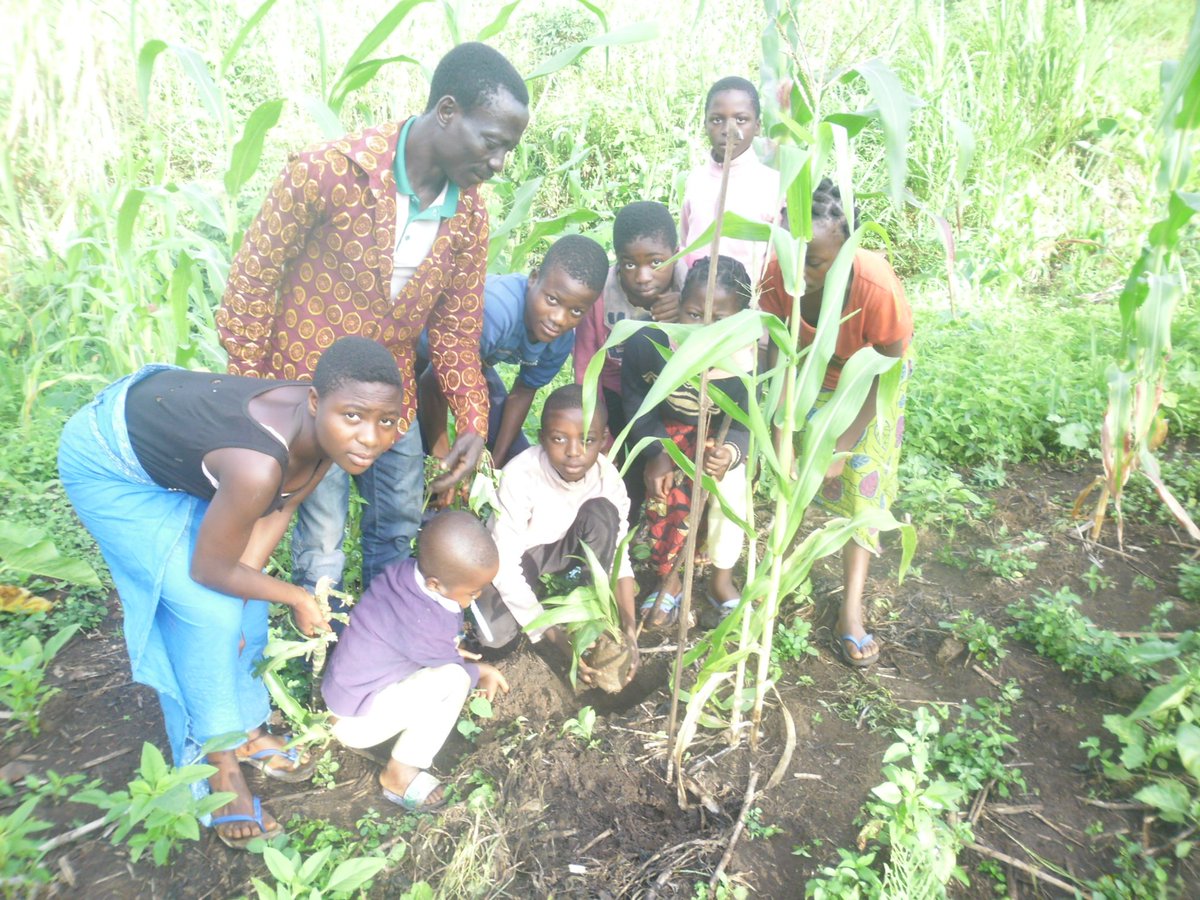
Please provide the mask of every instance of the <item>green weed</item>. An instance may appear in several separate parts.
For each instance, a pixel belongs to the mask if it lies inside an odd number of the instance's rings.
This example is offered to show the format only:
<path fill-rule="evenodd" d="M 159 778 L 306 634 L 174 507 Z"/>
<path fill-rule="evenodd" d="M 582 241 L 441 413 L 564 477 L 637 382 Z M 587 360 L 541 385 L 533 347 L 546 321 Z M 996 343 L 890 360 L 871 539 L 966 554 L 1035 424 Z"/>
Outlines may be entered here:
<path fill-rule="evenodd" d="M 1033 600 L 1021 600 L 1009 606 L 1007 611 L 1016 621 L 1013 631 L 1016 636 L 1031 643 L 1038 653 L 1055 661 L 1066 671 L 1085 681 L 1106 681 L 1117 675 L 1134 674 L 1135 668 L 1129 657 L 1130 644 L 1111 633 L 1097 627 L 1078 610 L 1082 600 L 1067 588 L 1061 588 L 1053 595 L 1043 589 Z"/>
<path fill-rule="evenodd" d="M 44 853 L 41 849 L 42 840 L 34 835 L 50 827 L 50 823 L 33 818 L 33 813 L 40 797 L 32 796 L 22 802 L 15 810 L 0 817 L 0 890 L 6 897 L 37 896 L 41 885 L 48 884 L 52 879 L 51 873 L 41 862 Z"/>
<path fill-rule="evenodd" d="M 1192 603 L 1200 603 L 1200 563 L 1184 561 L 1178 565 L 1178 585 L 1179 595 L 1185 600 Z"/>
<path fill-rule="evenodd" d="M 263 851 L 263 859 L 275 880 L 273 886 L 256 877 L 251 879 L 259 900 L 291 900 L 303 897 L 328 897 L 334 900 L 356 896 L 359 890 L 367 888 L 371 879 L 388 864 L 386 857 L 359 857 L 344 859 L 335 859 L 333 848 L 325 846 L 306 858 L 294 850 L 280 850 L 267 846 Z"/>
<path fill-rule="evenodd" d="M 967 610 L 961 610 L 953 620 L 939 622 L 939 627 L 950 630 L 954 637 L 967 645 L 968 650 L 973 657 L 986 667 L 990 667 L 1008 655 L 1002 631 L 983 618 Z"/>
<path fill-rule="evenodd" d="M 1001 699 L 994 701 L 982 696 L 973 703 L 963 703 L 950 728 L 938 735 L 930 758 L 936 769 L 969 792 L 977 791 L 990 781 L 994 783 L 994 789 L 1000 797 L 1008 798 L 1014 790 L 1027 791 L 1028 787 L 1019 769 L 1006 766 L 1003 760 L 1008 751 L 1017 741 L 1006 721 L 1012 714 L 1012 705 L 1020 699 L 1022 692 L 1011 680 L 1002 691 Z M 950 714 L 942 710 L 941 715 L 949 724 Z"/>
<path fill-rule="evenodd" d="M 466 708 L 466 713 L 459 721 L 456 727 L 459 733 L 469 741 L 473 741 L 483 730 L 476 720 L 490 719 L 494 717 L 493 705 L 482 693 L 476 693 L 469 701 Z"/>
<path fill-rule="evenodd" d="M 46 703 L 60 690 L 43 684 L 49 665 L 59 651 L 78 630 L 77 626 L 67 626 L 43 644 L 36 636 L 29 635 L 11 652 L 0 649 L 0 706 L 10 711 L 13 719 L 36 736 L 39 732 L 39 715 Z"/>
<path fill-rule="evenodd" d="M 567 720 L 563 725 L 560 733 L 575 738 L 589 748 L 594 747 L 597 742 L 593 741 L 593 735 L 596 722 L 596 710 L 590 706 L 584 706 L 579 711 L 576 716 Z"/>
<path fill-rule="evenodd" d="M 1034 555 L 1045 549 L 1046 543 L 1041 534 L 1031 530 L 1026 530 L 1018 537 L 1008 539 L 1007 527 L 1002 525 L 999 530 L 1000 542 L 996 548 L 976 548 L 975 559 L 996 577 L 1012 582 L 1019 581 L 1038 567 Z"/>
<path fill-rule="evenodd" d="M 111 839 L 115 845 L 127 839 L 131 858 L 135 862 L 149 849 L 156 865 L 163 866 L 167 863 L 171 853 L 183 840 L 199 840 L 199 819 L 231 801 L 236 796 L 228 792 L 216 792 L 197 800 L 190 786 L 216 773 L 216 768 L 204 763 L 175 768 L 166 763 L 160 751 L 151 743 L 144 743 L 137 775 L 125 789 L 109 792 L 96 788 L 84 789 L 73 798 L 75 802 L 86 803 L 107 811 L 105 822 L 117 824 Z"/>

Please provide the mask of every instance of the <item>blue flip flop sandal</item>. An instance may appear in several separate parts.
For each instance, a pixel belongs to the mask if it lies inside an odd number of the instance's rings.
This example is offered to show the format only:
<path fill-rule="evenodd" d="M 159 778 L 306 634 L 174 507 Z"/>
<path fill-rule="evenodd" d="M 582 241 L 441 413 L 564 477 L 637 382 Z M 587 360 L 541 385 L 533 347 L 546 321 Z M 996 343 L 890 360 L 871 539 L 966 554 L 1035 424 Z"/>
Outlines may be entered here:
<path fill-rule="evenodd" d="M 383 798 L 411 812 L 428 812 L 436 810 L 445 805 L 446 801 L 444 794 L 442 800 L 432 803 L 426 803 L 427 798 L 443 783 L 426 771 L 422 770 L 414 777 L 405 790 L 403 796 L 391 791 L 384 786 L 382 790 Z"/>
<path fill-rule="evenodd" d="M 719 601 L 713 594 L 708 594 L 707 598 L 709 602 L 718 613 L 722 621 L 738 608 L 741 602 L 741 597 L 734 598 L 724 601 Z"/>
<path fill-rule="evenodd" d="M 879 652 L 865 657 L 857 658 L 850 655 L 845 645 L 847 641 L 862 653 L 863 649 L 875 641 L 873 635 L 868 633 L 860 640 L 849 634 L 844 635 L 835 642 L 836 649 L 844 663 L 856 668 L 867 668 L 876 663 L 879 658 Z"/>
<path fill-rule="evenodd" d="M 250 842 L 259 838 L 270 840 L 283 834 L 285 829 L 277 822 L 270 830 L 266 828 L 263 821 L 263 814 L 260 797 L 253 795 L 253 815 L 241 814 L 231 814 L 212 818 L 210 824 L 219 840 L 232 849 L 246 849 Z M 227 836 L 220 831 L 218 826 L 228 824 L 242 823 L 243 822 L 251 823 L 257 825 L 260 833 L 241 838 L 235 838 Z"/>

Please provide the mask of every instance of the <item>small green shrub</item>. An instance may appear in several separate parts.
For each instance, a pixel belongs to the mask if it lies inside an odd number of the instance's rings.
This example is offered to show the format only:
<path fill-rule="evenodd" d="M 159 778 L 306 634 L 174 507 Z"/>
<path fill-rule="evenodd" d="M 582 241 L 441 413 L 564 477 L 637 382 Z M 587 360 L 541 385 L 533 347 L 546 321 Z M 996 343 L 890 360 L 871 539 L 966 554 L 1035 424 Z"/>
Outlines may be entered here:
<path fill-rule="evenodd" d="M 989 667 L 1008 655 L 1002 631 L 985 619 L 968 610 L 961 610 L 953 620 L 939 622 L 939 627 L 950 630 L 956 639 L 966 644 L 970 654 L 984 666 Z"/>
<path fill-rule="evenodd" d="M 259 878 L 251 879 L 260 900 L 298 900 L 302 897 L 336 900 L 355 896 L 389 863 L 386 857 L 364 857 L 337 859 L 331 846 L 318 850 L 306 859 L 296 849 L 280 850 L 268 846 L 263 852 L 263 859 L 275 880 L 275 884 L 271 885 Z"/>
<path fill-rule="evenodd" d="M 74 797 L 75 802 L 86 803 L 107 811 L 106 823 L 118 823 L 111 840 L 115 845 L 128 838 L 131 859 L 136 862 L 148 848 L 156 865 L 161 866 L 167 863 L 171 853 L 181 841 L 199 839 L 199 819 L 231 801 L 236 795 L 229 792 L 216 792 L 197 800 L 190 786 L 216 773 L 216 768 L 207 764 L 196 764 L 176 768 L 166 763 L 161 752 L 152 744 L 144 742 L 139 768 L 135 777 L 124 790 L 109 792 L 96 788 L 85 789 Z"/>
<path fill-rule="evenodd" d="M 1108 631 L 1099 628 L 1078 610 L 1082 599 L 1066 588 L 1061 588 L 1053 595 L 1043 589 L 1033 600 L 1022 599 L 1008 606 L 1007 612 L 1017 621 L 1013 631 L 1016 636 L 1033 644 L 1038 653 L 1055 661 L 1066 671 L 1085 681 L 1107 681 L 1117 675 L 1133 674 L 1135 670 L 1129 656 L 1130 644 Z"/>
<path fill-rule="evenodd" d="M 0 649 L 0 706 L 10 710 L 14 719 L 36 736 L 39 732 L 39 715 L 45 704 L 60 690 L 43 684 L 50 662 L 77 630 L 78 626 L 68 626 L 48 640 L 44 645 L 35 635 L 27 636 L 11 653 Z"/>
<path fill-rule="evenodd" d="M 1178 588 L 1181 597 L 1188 602 L 1200 603 L 1200 563 L 1185 562 L 1179 564 Z"/>
<path fill-rule="evenodd" d="M 1006 526 L 1000 526 L 1000 544 L 994 548 L 976 548 L 975 559 L 996 577 L 1012 582 L 1019 581 L 1037 568 L 1037 560 L 1033 557 L 1047 546 L 1041 534 L 1031 530 L 1024 531 L 1020 536 L 1009 539 Z"/>
<path fill-rule="evenodd" d="M 49 883 L 52 878 L 51 873 L 42 863 L 41 840 L 33 836 L 50 827 L 50 823 L 33 818 L 32 814 L 40 798 L 34 796 L 27 799 L 11 812 L 0 817 L 0 893 L 7 897 L 36 896 L 39 891 L 38 886 Z"/>

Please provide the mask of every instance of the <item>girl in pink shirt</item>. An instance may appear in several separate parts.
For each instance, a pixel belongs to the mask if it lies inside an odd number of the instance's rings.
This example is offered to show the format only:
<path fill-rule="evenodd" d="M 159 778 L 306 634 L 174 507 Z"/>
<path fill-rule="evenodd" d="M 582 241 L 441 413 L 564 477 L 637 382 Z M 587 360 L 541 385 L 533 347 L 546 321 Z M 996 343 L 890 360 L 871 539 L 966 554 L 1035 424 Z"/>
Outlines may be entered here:
<path fill-rule="evenodd" d="M 710 158 L 688 175 L 681 214 L 680 238 L 683 246 L 691 244 L 716 220 L 728 121 L 732 120 L 737 128 L 732 147 L 725 210 L 754 221 L 773 222 L 778 220 L 780 187 L 779 173 L 759 161 L 752 148 L 754 138 L 761 131 L 761 112 L 758 92 L 752 83 L 740 77 L 725 77 L 714 83 L 707 96 L 705 107 L 705 129 L 711 144 Z M 768 243 L 722 238 L 720 252 L 741 262 L 755 283 L 761 279 L 767 254 Z M 699 259 L 709 256 L 708 248 L 704 247 L 684 257 L 689 268 Z"/>

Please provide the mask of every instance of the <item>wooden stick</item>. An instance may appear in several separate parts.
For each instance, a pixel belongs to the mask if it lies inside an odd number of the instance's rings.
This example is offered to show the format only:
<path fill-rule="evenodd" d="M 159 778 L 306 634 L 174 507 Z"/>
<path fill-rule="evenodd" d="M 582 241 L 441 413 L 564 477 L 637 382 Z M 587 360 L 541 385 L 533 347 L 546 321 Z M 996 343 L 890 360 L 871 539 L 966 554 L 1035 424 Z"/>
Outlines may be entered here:
<path fill-rule="evenodd" d="M 715 889 L 731 859 L 738 840 L 744 828 L 747 817 L 755 796 L 755 790 L 758 778 L 758 772 L 752 772 L 749 779 L 746 793 L 742 807 L 732 832 L 727 848 L 709 881 L 710 891 Z"/>
<path fill-rule="evenodd" d="M 996 851 L 974 842 L 967 842 L 965 846 L 969 849 L 981 855 L 1009 865 L 1023 872 L 1037 881 L 1043 881 L 1069 893 L 1073 896 L 1076 894 L 1076 888 L 1044 871 L 1006 854 Z"/>
<path fill-rule="evenodd" d="M 126 747 L 126 748 L 103 755 L 83 764 L 80 768 L 85 770 L 99 765 L 133 751 L 134 747 Z"/>
<path fill-rule="evenodd" d="M 767 784 L 768 790 L 777 786 L 783 779 L 792 759 L 797 741 L 797 735 L 794 720 L 792 715 L 783 701 L 774 685 L 771 686 L 780 705 L 784 718 L 786 737 L 785 747 L 780 759 Z"/>
<path fill-rule="evenodd" d="M 678 651 L 675 657 L 668 727 L 668 743 L 673 746 L 677 735 L 679 698 L 681 687 L 684 648 L 686 644 L 691 608 L 696 538 L 702 505 L 696 501 L 702 498 L 703 493 L 701 477 L 707 436 L 710 401 L 707 392 L 710 369 L 705 368 L 701 375 L 701 380 L 695 437 L 696 447 L 694 460 L 696 473 L 688 521 L 689 529 L 684 551 L 683 586 L 678 618 Z M 710 256 L 710 264 L 705 298 L 703 324 L 708 325 L 712 320 L 712 304 L 716 281 L 718 253 L 721 238 L 732 155 L 733 135 L 738 126 L 731 118 L 727 123 L 721 181 L 717 198 L 715 227 Z M 671 782 L 673 774 L 673 755 L 668 755 L 667 781 Z"/>
<path fill-rule="evenodd" d="M 977 664 L 972 664 L 972 670 L 974 671 L 998 689 L 1004 687 L 1000 682 L 988 673 Z"/>
<path fill-rule="evenodd" d="M 988 781 L 979 792 L 972 805 L 969 816 L 969 820 L 972 827 L 974 827 L 980 815 L 986 802 L 987 797 L 995 783 L 995 778 Z"/>
<path fill-rule="evenodd" d="M 103 827 L 106 821 L 106 817 L 101 817 L 43 842 L 38 849 L 38 853 L 45 854 L 62 846 L 94 832 Z"/>
<path fill-rule="evenodd" d="M 1143 803 L 1131 802 L 1116 802 L 1091 799 L 1076 796 L 1078 801 L 1102 809 L 1118 811 L 1143 811 L 1152 809 L 1153 808 Z"/>

